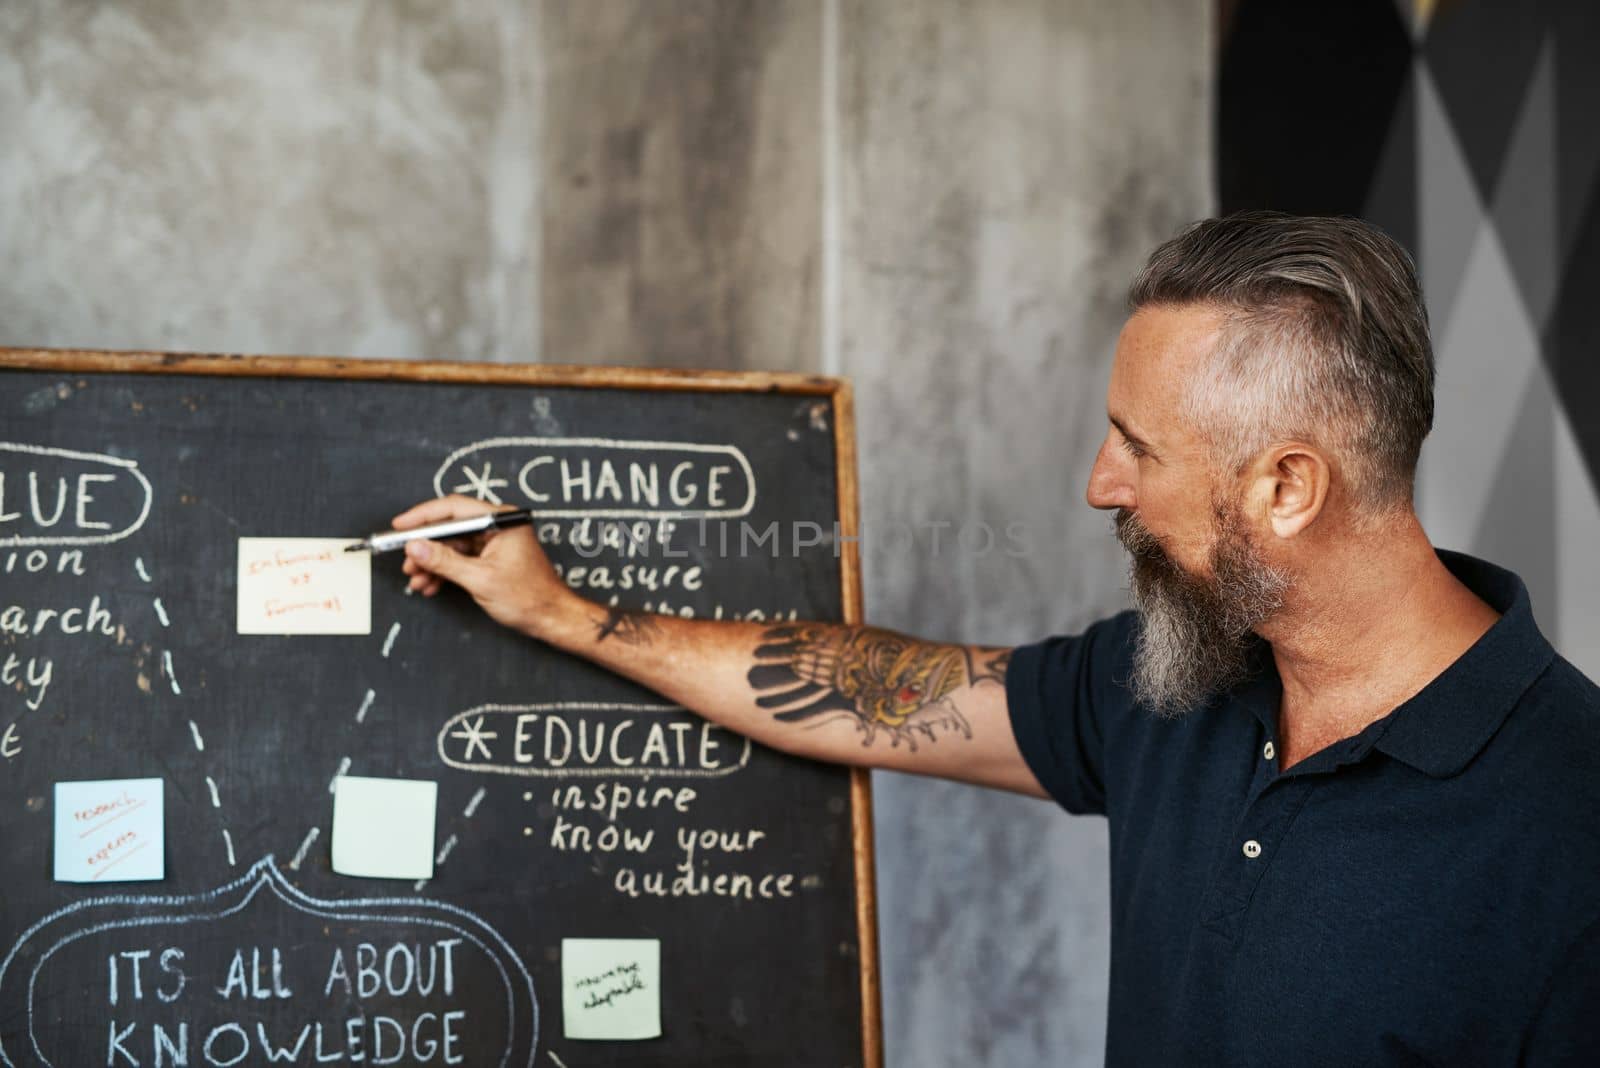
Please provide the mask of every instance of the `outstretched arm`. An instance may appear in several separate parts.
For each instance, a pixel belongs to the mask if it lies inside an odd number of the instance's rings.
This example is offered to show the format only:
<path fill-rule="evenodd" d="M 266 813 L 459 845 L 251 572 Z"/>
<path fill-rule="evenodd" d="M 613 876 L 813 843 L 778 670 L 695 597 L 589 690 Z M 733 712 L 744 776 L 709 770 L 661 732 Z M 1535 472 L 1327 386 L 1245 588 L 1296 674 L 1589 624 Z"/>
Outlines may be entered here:
<path fill-rule="evenodd" d="M 776 749 L 821 760 L 922 773 L 1045 796 L 1017 749 L 1007 714 L 1004 679 L 1009 650 L 926 642 L 868 626 L 805 622 L 774 624 L 695 620 L 605 607 L 581 598 L 561 582 L 528 527 L 483 535 L 455 544 L 411 542 L 404 567 L 412 589 L 432 596 L 446 579 L 461 586 L 497 621 L 628 677 L 711 720 Z M 397 530 L 492 510 L 466 497 L 451 497 L 422 503 L 394 519 Z"/>

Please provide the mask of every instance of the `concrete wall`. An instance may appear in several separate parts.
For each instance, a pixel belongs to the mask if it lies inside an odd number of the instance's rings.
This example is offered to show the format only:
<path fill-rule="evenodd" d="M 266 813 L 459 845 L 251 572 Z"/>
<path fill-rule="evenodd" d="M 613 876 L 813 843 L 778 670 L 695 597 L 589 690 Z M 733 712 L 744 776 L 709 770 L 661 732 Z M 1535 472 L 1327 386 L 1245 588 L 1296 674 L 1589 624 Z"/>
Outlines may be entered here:
<path fill-rule="evenodd" d="M 1183 0 L 872 1 L 860 0 L 502 0 L 480 3 L 15 2 L 0 6 L 0 248 L 0 344 L 790 369 L 849 374 L 857 383 L 868 610 L 874 621 L 934 637 L 1012 642 L 1079 625 L 1121 605 L 1122 565 L 1104 522 L 1080 501 L 1102 425 L 1104 383 L 1126 280 L 1151 244 L 1209 208 L 1210 11 Z M 890 1064 L 1098 1064 L 1103 1033 L 1106 950 L 1105 828 L 1030 802 L 922 780 L 880 775 L 877 804 L 887 1046 Z M 1026 555 L 962 553 L 947 541 L 959 525 L 1023 523 Z M 908 548 L 873 535 L 899 521 L 920 533 Z M 935 553 L 930 523 L 953 524 Z"/>
<path fill-rule="evenodd" d="M 863 4 L 847 6 L 840 28 L 840 369 L 858 384 L 867 609 L 875 622 L 938 638 L 1012 644 L 1080 626 L 1123 606 L 1124 560 L 1105 518 L 1082 501 L 1088 471 L 1105 429 L 1104 391 L 1127 283 L 1151 246 L 1209 208 L 1209 17 L 1205 4 L 1032 1 L 1001 4 Z M 943 783 L 880 773 L 876 783 L 887 1044 L 895 1065 L 1099 1064 L 1103 1051 L 1108 901 L 1105 824 L 1067 817 L 1053 805 Z M 996 530 L 997 550 L 981 556 L 979 534 L 952 548 L 958 528 Z M 1024 524 L 1027 554 L 1008 555 L 1007 523 Z M 898 531 L 872 539 L 898 522 L 918 532 L 912 550 Z M 950 522 L 935 553 L 933 523 Z"/>
<path fill-rule="evenodd" d="M 7 144 L 0 166 L 0 227 L 8 262 L 0 290 L 0 330 L 8 343 L 299 353 L 519 359 L 537 356 L 539 142 L 536 16 L 515 6 L 198 2 L 61 4 L 39 0 L 0 6 L 0 122 Z"/>

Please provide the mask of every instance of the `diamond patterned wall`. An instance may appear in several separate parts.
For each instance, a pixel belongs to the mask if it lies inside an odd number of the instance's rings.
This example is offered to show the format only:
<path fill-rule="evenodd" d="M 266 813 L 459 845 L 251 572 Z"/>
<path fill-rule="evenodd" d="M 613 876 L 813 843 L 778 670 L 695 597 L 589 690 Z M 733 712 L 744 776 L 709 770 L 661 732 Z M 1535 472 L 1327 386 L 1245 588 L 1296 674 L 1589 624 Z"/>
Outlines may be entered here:
<path fill-rule="evenodd" d="M 1220 210 L 1266 207 L 1298 212 L 1361 215 L 1405 242 L 1417 259 L 1428 302 L 1439 366 L 1435 428 L 1424 448 L 1417 493 L 1418 512 L 1436 544 L 1471 552 L 1517 570 L 1527 581 L 1541 626 L 1562 652 L 1592 677 L 1600 677 L 1600 322 L 1600 9 L 1590 0 L 1550 0 L 1513 4 L 1491 0 L 1351 0 L 1317 5 L 1243 0 L 1220 5 L 1217 154 Z"/>

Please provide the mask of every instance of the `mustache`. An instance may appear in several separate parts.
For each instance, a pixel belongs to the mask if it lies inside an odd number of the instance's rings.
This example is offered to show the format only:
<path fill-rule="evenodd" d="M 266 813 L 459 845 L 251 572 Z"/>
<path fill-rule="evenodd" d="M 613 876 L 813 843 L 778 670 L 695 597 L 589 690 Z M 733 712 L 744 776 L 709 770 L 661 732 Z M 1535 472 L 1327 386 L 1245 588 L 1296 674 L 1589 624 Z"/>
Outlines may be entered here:
<path fill-rule="evenodd" d="M 1126 545 L 1130 539 L 1150 536 L 1148 530 L 1143 525 L 1135 513 L 1126 508 L 1117 508 L 1113 515 L 1113 526 L 1116 537 Z"/>
<path fill-rule="evenodd" d="M 1124 508 L 1118 508 L 1113 517 L 1114 533 L 1120 544 L 1136 561 L 1164 565 L 1169 568 L 1174 566 L 1161 540 L 1146 527 L 1136 513 Z"/>

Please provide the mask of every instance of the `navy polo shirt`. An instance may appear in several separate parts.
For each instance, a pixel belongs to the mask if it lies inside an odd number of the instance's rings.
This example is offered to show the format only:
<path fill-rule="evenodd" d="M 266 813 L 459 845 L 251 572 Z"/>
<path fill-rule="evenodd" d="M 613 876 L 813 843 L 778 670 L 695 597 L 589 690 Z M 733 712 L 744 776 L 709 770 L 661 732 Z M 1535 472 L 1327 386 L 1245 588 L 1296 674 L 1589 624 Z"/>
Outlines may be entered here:
<path fill-rule="evenodd" d="M 1016 649 L 1005 681 L 1011 720 L 1021 752 L 1041 784 L 1068 811 L 1109 817 L 1112 936 L 1106 1062 L 1116 1065 L 1481 1065 L 1600 1064 L 1600 690 L 1552 650 L 1535 625 L 1526 589 L 1514 574 L 1463 555 L 1440 552 L 1447 567 L 1503 616 L 1473 647 L 1417 695 L 1365 729 L 1282 772 L 1274 750 L 1281 686 L 1264 642 L 1251 681 L 1179 719 L 1165 721 L 1133 705 L 1127 688 L 1137 616 L 1126 612 L 1074 635 Z"/>

